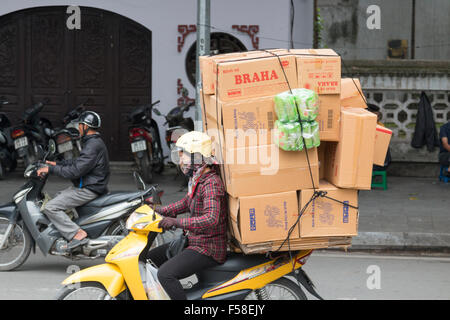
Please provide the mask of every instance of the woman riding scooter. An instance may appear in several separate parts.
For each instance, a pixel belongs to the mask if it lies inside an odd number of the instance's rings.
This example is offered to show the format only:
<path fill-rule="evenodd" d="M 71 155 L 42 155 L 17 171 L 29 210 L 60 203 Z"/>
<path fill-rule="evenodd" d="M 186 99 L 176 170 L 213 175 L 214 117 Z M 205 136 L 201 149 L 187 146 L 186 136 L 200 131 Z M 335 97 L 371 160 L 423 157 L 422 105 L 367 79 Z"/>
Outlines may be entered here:
<path fill-rule="evenodd" d="M 172 161 L 179 164 L 182 172 L 189 177 L 188 193 L 184 198 L 174 203 L 154 210 L 164 217 L 158 226 L 166 230 L 175 227 L 188 231 L 187 240 L 187 247 L 179 253 L 172 257 L 167 255 L 170 244 L 166 244 L 149 251 L 147 256 L 158 268 L 158 279 L 172 300 L 186 300 L 186 295 L 179 280 L 185 278 L 203 269 L 224 263 L 226 259 L 227 239 L 227 207 L 225 190 L 216 166 L 211 155 L 211 138 L 203 132 L 192 131 L 180 136 L 172 153 Z M 177 218 L 178 214 L 190 212 L 190 217 L 182 218 Z"/>

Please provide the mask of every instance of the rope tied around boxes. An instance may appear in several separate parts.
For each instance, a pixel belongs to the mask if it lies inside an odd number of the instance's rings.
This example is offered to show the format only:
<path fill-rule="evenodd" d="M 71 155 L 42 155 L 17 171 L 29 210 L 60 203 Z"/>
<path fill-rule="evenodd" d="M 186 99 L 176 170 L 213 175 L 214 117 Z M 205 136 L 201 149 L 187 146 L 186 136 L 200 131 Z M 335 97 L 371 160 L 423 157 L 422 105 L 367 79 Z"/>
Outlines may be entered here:
<path fill-rule="evenodd" d="M 292 255 L 290 245 L 290 237 L 292 233 L 295 228 L 299 223 L 300 219 L 310 204 L 318 198 L 320 197 L 325 198 L 340 203 L 345 207 L 345 206 L 353 208 L 357 210 L 360 209 L 357 207 L 333 198 L 328 196 L 326 191 L 318 191 L 315 186 L 308 154 L 308 149 L 305 147 L 306 156 L 311 179 L 312 184 L 314 192 L 310 199 L 306 204 L 300 211 L 296 220 L 289 230 L 286 238 L 276 250 L 267 252 L 265 256 L 271 257 L 272 253 L 279 252 L 286 242 L 288 243 L 288 248 L 289 254 L 292 261 Z M 260 50 L 270 54 L 277 57 L 279 63 L 284 75 L 287 84 L 289 89 L 290 93 L 293 94 L 292 89 L 282 63 L 280 56 L 272 52 L 265 50 Z M 300 123 L 301 132 L 303 143 L 306 147 L 305 139 L 303 135 L 303 129 L 302 120 L 299 113 L 298 115 L 298 119 Z M 293 54 L 295 55 L 318 56 L 315 54 Z M 363 96 L 361 92 L 352 78 L 352 80 L 361 96 Z M 298 110 L 297 99 L 294 99 L 295 105 Z M 293 261 L 293 270 L 295 270 L 295 261 Z M 363 97 L 364 101 L 367 100 Z"/>

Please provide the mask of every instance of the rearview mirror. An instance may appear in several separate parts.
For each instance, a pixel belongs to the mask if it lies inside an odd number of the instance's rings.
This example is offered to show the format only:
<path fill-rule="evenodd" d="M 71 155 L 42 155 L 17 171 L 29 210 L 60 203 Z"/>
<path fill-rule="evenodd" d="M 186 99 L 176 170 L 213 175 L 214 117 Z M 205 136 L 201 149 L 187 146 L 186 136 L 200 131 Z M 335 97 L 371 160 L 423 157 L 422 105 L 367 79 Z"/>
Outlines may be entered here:
<path fill-rule="evenodd" d="M 133 175 L 135 180 L 136 185 L 139 191 L 140 190 L 144 190 L 146 189 L 146 185 L 139 173 L 137 171 L 133 171 Z"/>
<path fill-rule="evenodd" d="M 152 201 L 154 205 L 160 205 L 162 204 L 161 200 L 160 195 L 162 195 L 162 191 L 158 189 L 156 185 L 155 185 L 151 193 Z"/>

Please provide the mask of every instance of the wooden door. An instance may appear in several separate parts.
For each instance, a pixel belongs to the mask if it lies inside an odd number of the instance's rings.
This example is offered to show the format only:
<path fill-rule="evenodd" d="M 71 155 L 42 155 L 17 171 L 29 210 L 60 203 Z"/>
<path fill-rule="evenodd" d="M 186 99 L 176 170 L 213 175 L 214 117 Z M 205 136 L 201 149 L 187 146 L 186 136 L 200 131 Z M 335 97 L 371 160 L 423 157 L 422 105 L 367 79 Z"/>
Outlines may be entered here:
<path fill-rule="evenodd" d="M 13 122 L 18 121 L 19 117 L 28 106 L 48 97 L 50 101 L 41 114 L 50 119 L 54 126 L 60 126 L 63 115 L 69 110 L 88 99 L 92 110 L 98 112 L 102 118 L 102 127 L 101 132 L 109 151 L 111 160 L 132 160 L 127 135 L 128 124 L 125 120 L 127 113 L 136 105 L 151 102 L 151 31 L 120 15 L 93 8 L 81 7 L 81 30 L 69 30 L 66 26 L 66 7 L 43 7 L 16 12 L 0 18 L 0 96 L 5 95 L 11 103 L 5 109 Z"/>

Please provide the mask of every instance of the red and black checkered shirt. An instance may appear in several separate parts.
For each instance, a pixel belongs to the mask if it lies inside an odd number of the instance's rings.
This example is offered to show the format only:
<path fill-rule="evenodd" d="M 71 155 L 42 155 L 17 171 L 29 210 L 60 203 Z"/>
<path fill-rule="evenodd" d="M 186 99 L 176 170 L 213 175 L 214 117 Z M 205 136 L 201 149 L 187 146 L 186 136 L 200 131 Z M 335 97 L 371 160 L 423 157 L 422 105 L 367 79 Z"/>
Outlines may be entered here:
<path fill-rule="evenodd" d="M 205 255 L 210 256 L 219 263 L 224 263 L 226 259 L 227 243 L 227 208 L 226 195 L 223 184 L 220 177 L 216 171 L 212 169 L 201 176 L 191 196 L 187 195 L 182 199 L 172 204 L 157 209 L 157 212 L 164 216 L 173 217 L 183 213 L 190 212 L 190 217 L 186 218 L 177 218 L 183 229 L 189 231 L 188 238 L 188 248 Z"/>

